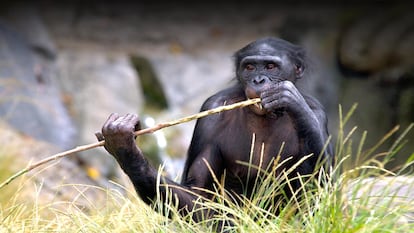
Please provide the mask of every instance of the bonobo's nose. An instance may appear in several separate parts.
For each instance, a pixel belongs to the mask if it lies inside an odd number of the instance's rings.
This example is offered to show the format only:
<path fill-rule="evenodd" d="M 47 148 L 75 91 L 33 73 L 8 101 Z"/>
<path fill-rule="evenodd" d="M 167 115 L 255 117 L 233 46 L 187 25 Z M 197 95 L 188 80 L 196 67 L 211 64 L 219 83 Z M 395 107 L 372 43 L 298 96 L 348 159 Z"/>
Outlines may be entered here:
<path fill-rule="evenodd" d="M 267 77 L 263 75 L 258 75 L 260 76 L 256 76 L 253 80 L 253 83 L 256 85 L 261 85 L 265 83 L 266 83 L 267 79 L 268 79 Z"/>

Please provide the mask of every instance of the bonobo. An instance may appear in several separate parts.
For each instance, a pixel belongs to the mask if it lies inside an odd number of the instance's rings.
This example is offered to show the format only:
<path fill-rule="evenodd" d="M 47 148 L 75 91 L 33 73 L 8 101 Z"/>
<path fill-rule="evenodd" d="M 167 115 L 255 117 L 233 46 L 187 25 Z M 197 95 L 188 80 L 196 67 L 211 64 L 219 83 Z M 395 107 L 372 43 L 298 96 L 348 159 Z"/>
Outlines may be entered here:
<path fill-rule="evenodd" d="M 314 154 L 296 166 L 291 174 L 304 175 L 313 173 L 319 161 L 332 161 L 330 150 L 322 150 L 328 138 L 326 115 L 320 103 L 312 97 L 303 94 L 295 87 L 295 82 L 304 76 L 306 67 L 305 51 L 300 47 L 278 38 L 265 38 L 252 42 L 234 54 L 237 82 L 234 86 L 220 91 L 207 99 L 202 106 L 202 111 L 252 98 L 261 98 L 261 103 L 208 116 L 197 121 L 180 184 L 165 177 L 161 178 L 161 185 L 157 187 L 158 170 L 150 166 L 140 149 L 136 146 L 133 132 L 139 128 L 139 117 L 133 114 L 122 116 L 111 114 L 102 129 L 106 150 L 115 157 L 125 173 L 128 175 L 140 197 L 149 204 L 156 200 L 158 192 L 163 201 L 168 193 L 172 193 L 173 203 L 178 203 L 178 207 L 183 215 L 195 207 L 195 200 L 201 196 L 212 200 L 211 192 L 205 190 L 215 190 L 214 179 L 223 180 L 224 187 L 230 194 L 250 196 L 254 191 L 253 184 L 258 173 L 257 167 L 266 168 L 279 156 L 279 161 L 288 161 L 276 170 L 275 175 L 292 166 L 307 155 Z M 300 182 L 295 183 L 289 187 L 294 191 L 299 188 Z M 251 162 L 251 167 L 245 164 Z"/>

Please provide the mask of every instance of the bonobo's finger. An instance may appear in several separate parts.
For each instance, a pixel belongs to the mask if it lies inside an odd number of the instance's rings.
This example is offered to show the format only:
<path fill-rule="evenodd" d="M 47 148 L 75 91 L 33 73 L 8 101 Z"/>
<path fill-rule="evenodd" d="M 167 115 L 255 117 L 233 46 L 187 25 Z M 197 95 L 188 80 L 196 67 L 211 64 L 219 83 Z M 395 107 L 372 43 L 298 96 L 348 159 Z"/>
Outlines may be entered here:
<path fill-rule="evenodd" d="M 112 113 L 108 118 L 104 124 L 102 128 L 102 133 L 105 134 L 112 123 L 118 119 L 119 119 L 119 114 L 117 113 Z"/>
<path fill-rule="evenodd" d="M 119 118 L 119 114 L 117 113 L 111 113 L 109 117 L 107 118 L 111 120 L 117 120 L 115 119 Z"/>
<path fill-rule="evenodd" d="M 98 131 L 98 132 L 95 133 L 95 135 L 98 141 L 101 141 L 105 140 L 104 137 L 102 133 Z"/>
<path fill-rule="evenodd" d="M 294 83 L 288 80 L 284 80 L 286 81 L 281 82 L 281 89 L 284 90 L 289 90 L 291 92 L 299 92 Z"/>
<path fill-rule="evenodd" d="M 125 116 L 125 120 L 129 122 L 130 122 L 131 125 L 133 125 L 134 131 L 139 131 L 141 128 L 140 120 L 138 116 L 139 115 L 133 114 L 129 114 L 129 113 Z"/>
<path fill-rule="evenodd" d="M 140 123 L 140 120 L 138 116 L 139 115 L 133 114 L 128 113 L 123 117 L 119 120 L 124 124 L 127 124 L 132 129 L 136 130 L 137 128 L 137 124 L 139 127 Z"/>
<path fill-rule="evenodd" d="M 280 91 L 278 87 L 280 87 L 277 85 L 272 85 L 272 87 L 265 90 L 261 93 L 260 97 L 262 101 L 263 102 L 267 102 L 272 101 L 276 99 L 280 98 Z"/>
<path fill-rule="evenodd" d="M 131 122 L 131 124 L 137 125 L 135 124 L 139 123 L 139 117 L 135 114 L 131 114 L 129 113 L 125 115 L 125 120 Z"/>
<path fill-rule="evenodd" d="M 291 88 L 296 86 L 294 84 L 292 81 L 288 80 L 285 80 L 281 82 L 281 84 L 286 85 Z"/>
<path fill-rule="evenodd" d="M 115 121 L 119 118 L 119 114 L 117 113 L 111 113 L 110 115 L 104 124 L 104 126 L 105 126 Z"/>
<path fill-rule="evenodd" d="M 278 83 L 274 83 L 269 85 L 269 87 L 264 90 L 261 94 L 261 98 L 264 98 L 273 96 L 277 93 L 280 92 L 280 87 L 281 85 L 279 81 Z"/>
<path fill-rule="evenodd" d="M 277 89 L 271 89 L 263 91 L 260 95 L 260 97 L 262 100 L 266 98 L 272 97 L 273 96 L 277 93 Z"/>

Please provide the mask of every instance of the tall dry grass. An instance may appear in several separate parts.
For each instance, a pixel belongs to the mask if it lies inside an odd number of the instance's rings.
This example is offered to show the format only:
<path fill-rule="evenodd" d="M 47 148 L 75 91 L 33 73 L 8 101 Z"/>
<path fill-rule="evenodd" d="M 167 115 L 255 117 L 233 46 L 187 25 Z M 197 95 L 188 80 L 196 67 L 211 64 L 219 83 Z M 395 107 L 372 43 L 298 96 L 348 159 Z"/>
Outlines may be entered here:
<path fill-rule="evenodd" d="M 385 170 L 385 164 L 395 156 L 405 142 L 404 137 L 413 125 L 402 132 L 391 148 L 385 151 L 378 151 L 379 146 L 391 138 L 398 130 L 392 130 L 375 145 L 368 147 L 364 145 L 365 136 L 356 144 L 351 141 L 356 128 L 345 133 L 345 126 L 354 111 L 353 107 L 344 117 L 340 111 L 340 124 L 338 130 L 338 137 L 335 143 L 336 163 L 331 172 L 323 170 L 314 173 L 311 180 L 304 177 L 298 178 L 302 186 L 301 192 L 285 200 L 283 207 L 277 202 L 273 202 L 273 197 L 278 194 L 283 194 L 282 185 L 288 185 L 284 179 L 288 176 L 288 170 L 279 177 L 273 175 L 274 169 L 263 170 L 257 181 L 256 193 L 252 198 L 235 197 L 225 191 L 217 178 L 215 194 L 215 202 L 199 201 L 199 208 L 206 208 L 215 211 L 215 216 L 196 223 L 191 218 L 195 211 L 184 217 L 180 216 L 172 203 L 167 200 L 163 211 L 172 218 L 159 213 L 142 202 L 131 188 L 107 189 L 79 184 L 67 184 L 80 191 L 78 195 L 90 200 L 80 208 L 76 197 L 68 201 L 51 201 L 46 204 L 39 204 L 41 186 L 32 186 L 36 197 L 27 201 L 21 187 L 31 181 L 28 175 L 17 183 L 0 191 L 0 232 L 213 232 L 216 223 L 224 221 L 233 222 L 223 229 L 230 232 L 318 232 L 414 232 L 414 178 L 408 172 L 409 162 L 397 171 Z M 95 189 L 106 196 L 105 205 L 99 205 L 92 199 L 84 196 L 84 189 Z M 2 180 L 12 173 L 6 172 L 13 159 L 0 150 L 0 167 Z M 237 204 L 233 199 L 240 199 L 242 204 Z"/>

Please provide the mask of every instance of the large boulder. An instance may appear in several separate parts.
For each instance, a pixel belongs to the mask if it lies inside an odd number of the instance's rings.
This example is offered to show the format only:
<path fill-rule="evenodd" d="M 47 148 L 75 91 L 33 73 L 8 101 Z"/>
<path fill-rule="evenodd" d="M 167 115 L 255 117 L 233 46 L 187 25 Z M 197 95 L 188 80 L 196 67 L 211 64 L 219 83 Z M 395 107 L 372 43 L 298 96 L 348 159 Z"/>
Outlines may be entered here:
<path fill-rule="evenodd" d="M 0 22 L 0 94 L 0 117 L 4 119 L 21 132 L 37 139 L 46 141 L 64 149 L 72 146 L 75 133 L 75 128 L 63 104 L 59 90 L 54 80 L 53 59 L 38 53 L 25 37 L 17 31 L 7 25 L 3 22 Z M 43 47 L 40 42 L 37 47 Z M 36 21 L 35 17 L 32 22 Z"/>
<path fill-rule="evenodd" d="M 57 64 L 59 72 L 58 79 L 64 95 L 67 97 L 66 102 L 72 117 L 76 123 L 79 133 L 77 139 L 76 144 L 84 144 L 97 142 L 94 133 L 101 130 L 103 124 L 111 113 L 115 112 L 120 114 L 131 113 L 136 113 L 140 110 L 143 99 L 137 74 L 132 67 L 127 56 L 123 54 L 109 53 L 103 50 L 97 50 L 85 48 L 78 49 L 73 48 L 71 49 L 63 49 L 60 53 Z M 91 150 L 80 153 L 82 161 L 98 170 L 101 175 L 108 177 L 117 174 L 117 167 L 114 159 L 102 148 Z"/>

